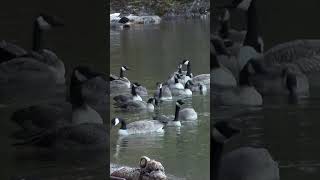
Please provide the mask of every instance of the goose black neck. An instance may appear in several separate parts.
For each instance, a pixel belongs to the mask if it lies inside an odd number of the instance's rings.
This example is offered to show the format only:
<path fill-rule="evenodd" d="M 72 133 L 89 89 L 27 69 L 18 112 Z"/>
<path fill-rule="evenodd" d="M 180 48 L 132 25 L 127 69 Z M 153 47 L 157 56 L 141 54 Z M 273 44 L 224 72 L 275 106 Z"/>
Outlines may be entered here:
<path fill-rule="evenodd" d="M 72 105 L 73 108 L 79 107 L 83 105 L 85 103 L 83 98 L 82 91 L 81 92 L 82 88 L 81 85 L 83 84 L 77 80 L 76 79 L 73 75 L 71 78 L 71 79 L 69 91 L 70 101 Z"/>
<path fill-rule="evenodd" d="M 188 80 L 185 84 L 184 88 L 187 89 L 190 87 L 189 81 Z"/>
<path fill-rule="evenodd" d="M 124 78 L 124 72 L 122 68 L 120 70 L 120 78 Z"/>
<path fill-rule="evenodd" d="M 179 114 L 180 106 L 176 105 L 175 114 L 174 120 L 172 121 L 178 121 L 179 119 Z"/>
<path fill-rule="evenodd" d="M 249 70 L 249 63 L 247 63 L 240 72 L 239 77 L 239 85 L 242 86 L 250 86 L 251 84 L 249 80 L 250 73 Z"/>
<path fill-rule="evenodd" d="M 191 63 L 189 62 L 187 66 L 187 74 L 186 75 L 190 77 L 191 77 Z"/>
<path fill-rule="evenodd" d="M 35 20 L 33 24 L 33 43 L 32 50 L 35 51 L 39 51 L 40 49 L 43 45 L 43 32 L 40 28 L 38 22 Z"/>
<path fill-rule="evenodd" d="M 222 143 L 217 141 L 213 138 L 212 137 L 212 142 L 210 143 L 211 145 L 210 150 L 211 148 L 212 157 L 210 167 L 211 167 L 211 171 L 213 174 L 213 179 L 217 180 L 219 176 L 219 171 L 220 163 L 222 155 L 223 149 L 223 145 Z"/>
<path fill-rule="evenodd" d="M 220 36 L 224 39 L 227 39 L 228 38 L 230 33 L 229 34 L 230 26 L 230 22 L 227 20 L 222 20 L 220 21 L 221 29 L 219 31 Z"/>
<path fill-rule="evenodd" d="M 256 0 L 252 0 L 247 12 L 247 32 L 245 38 L 244 45 L 252 46 L 256 51 L 261 53 L 261 49 L 258 39 L 260 35 L 259 28 L 259 22 L 256 5 Z"/>
<path fill-rule="evenodd" d="M 131 90 L 131 94 L 134 96 L 136 96 L 137 95 L 136 88 L 135 86 L 132 86 Z"/>
<path fill-rule="evenodd" d="M 159 100 L 162 96 L 162 86 L 159 90 Z"/>
<path fill-rule="evenodd" d="M 178 73 L 181 74 L 182 74 L 182 68 L 180 66 L 178 69 Z"/>
<path fill-rule="evenodd" d="M 121 119 L 119 120 L 121 124 L 120 129 L 125 130 L 127 129 L 126 124 L 127 123 L 123 120 Z"/>
<path fill-rule="evenodd" d="M 216 54 L 211 52 L 210 55 L 210 69 L 213 69 L 221 67 L 220 66 L 220 65 L 217 58 Z"/>

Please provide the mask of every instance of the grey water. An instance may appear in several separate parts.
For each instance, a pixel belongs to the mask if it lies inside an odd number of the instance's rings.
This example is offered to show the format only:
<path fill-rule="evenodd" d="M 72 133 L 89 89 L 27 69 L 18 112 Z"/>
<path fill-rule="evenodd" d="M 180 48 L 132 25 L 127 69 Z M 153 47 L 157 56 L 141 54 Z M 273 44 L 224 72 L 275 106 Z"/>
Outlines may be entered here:
<path fill-rule="evenodd" d="M 65 64 L 67 73 L 66 78 L 69 82 L 69 75 L 73 67 L 80 65 L 87 65 L 98 71 L 108 72 L 107 39 L 105 35 L 108 31 L 106 28 L 107 17 L 105 15 L 105 9 L 102 5 L 105 1 L 96 1 L 89 4 L 85 2 L 73 1 L 48 1 L 32 0 L 27 2 L 14 0 L 12 1 L 3 1 L 0 8 L 0 40 L 5 40 L 16 44 L 28 50 L 31 50 L 32 40 L 32 25 L 34 18 L 41 12 L 43 12 L 60 17 L 66 26 L 49 31 L 45 35 L 45 47 L 53 51 L 62 59 Z M 17 148 L 11 145 L 15 142 L 11 135 L 18 128 L 10 119 L 11 114 L 19 108 L 34 102 L 16 101 L 11 103 L 15 106 L 0 108 L 1 119 L 0 136 L 1 145 L 0 156 L 0 179 L 9 179 L 13 176 L 33 176 L 48 180 L 94 179 L 105 179 L 107 170 L 107 156 L 108 152 L 71 152 L 61 153 L 48 150 L 42 150 L 35 148 L 29 148 L 21 147 Z M 64 95 L 55 98 L 58 99 L 65 99 Z M 84 11 L 89 12 L 84 15 Z M 23 88 L 20 92 L 23 93 Z"/>
<path fill-rule="evenodd" d="M 267 148 L 279 166 L 281 180 L 299 180 L 303 179 L 314 180 L 319 179 L 320 175 L 320 160 L 319 151 L 320 147 L 319 138 L 320 134 L 318 129 L 319 125 L 320 102 L 319 85 L 319 75 L 314 75 L 309 77 L 311 95 L 308 99 L 303 99 L 297 104 L 289 104 L 286 97 L 265 97 L 263 106 L 259 108 L 251 108 L 237 107 L 233 108 L 223 107 L 218 107 L 211 110 L 213 120 L 229 120 L 237 123 L 243 130 L 240 136 L 235 137 L 227 146 L 227 151 L 231 150 L 237 147 L 247 145 L 262 146 Z M 298 39 L 320 39 L 320 28 L 319 24 L 312 20 L 320 15 L 317 9 L 320 5 L 318 1 L 312 0 L 302 3 L 285 0 L 281 1 L 271 0 L 273 1 L 258 1 L 258 13 L 260 20 L 261 29 L 265 44 L 265 51 L 274 46 L 280 43 Z M 243 13 L 238 11 L 231 14 L 232 22 L 234 28 L 239 29 L 245 28 L 243 24 Z M 217 1 L 217 4 L 223 4 L 223 1 Z"/>
<path fill-rule="evenodd" d="M 176 71 L 178 63 L 187 57 L 191 62 L 193 75 L 209 73 L 209 33 L 210 31 L 209 20 L 190 20 L 165 21 L 158 25 L 146 26 L 119 31 L 111 29 L 110 36 L 110 72 L 117 75 L 121 66 L 126 65 L 133 70 L 126 71 L 126 76 L 133 82 L 137 81 L 148 89 L 150 98 L 156 88 L 156 82 L 164 82 L 172 72 Z M 110 163 L 133 167 L 138 167 L 140 157 L 144 155 L 161 162 L 165 168 L 165 172 L 169 175 L 169 179 L 209 179 L 209 167 L 210 151 L 209 147 L 210 117 L 210 99 L 209 95 L 204 96 L 200 95 L 193 95 L 192 99 L 184 100 L 187 103 L 182 107 L 193 107 L 198 114 L 198 120 L 194 122 L 183 122 L 181 128 L 167 128 L 163 134 L 131 135 L 127 137 L 119 137 L 117 133 L 118 127 L 111 128 Z M 110 118 L 117 117 L 122 117 L 128 122 L 153 118 L 151 113 L 125 113 L 115 109 L 112 105 L 111 100 Z M 175 101 L 161 104 L 161 114 L 174 115 L 175 105 Z"/>

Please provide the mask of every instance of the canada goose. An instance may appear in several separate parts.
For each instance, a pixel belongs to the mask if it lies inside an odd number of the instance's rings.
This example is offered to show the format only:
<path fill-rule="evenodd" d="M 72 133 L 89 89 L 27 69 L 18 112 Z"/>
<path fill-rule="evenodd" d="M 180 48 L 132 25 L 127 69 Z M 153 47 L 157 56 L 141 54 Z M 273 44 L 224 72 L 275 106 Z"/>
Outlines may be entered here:
<path fill-rule="evenodd" d="M 233 46 L 237 46 L 241 45 L 244 40 L 246 33 L 246 31 L 239 31 L 230 28 L 230 18 L 231 16 L 229 11 L 227 8 L 223 8 L 222 16 L 219 17 L 220 28 L 218 32 L 219 36 L 223 39 L 225 46 L 229 48 L 227 49 L 233 48 Z"/>
<path fill-rule="evenodd" d="M 54 16 L 50 16 L 46 14 L 42 13 L 40 13 L 36 18 L 33 23 L 33 39 L 32 50 L 31 54 L 30 54 L 22 48 L 9 42 L 3 41 L 0 44 L 0 58 L 1 62 L 12 60 L 12 59 L 20 57 L 24 57 L 33 56 L 32 52 L 33 53 L 38 52 L 43 48 L 44 39 L 43 41 L 43 33 L 53 28 L 54 27 L 60 27 L 64 25 L 60 19 L 58 17 Z"/>
<path fill-rule="evenodd" d="M 136 91 L 137 85 L 133 83 L 131 89 L 131 94 L 129 95 L 120 95 L 116 96 L 113 98 L 117 105 L 118 104 L 123 104 L 129 101 L 130 100 L 138 101 L 142 101 L 142 98 L 138 95 Z"/>
<path fill-rule="evenodd" d="M 302 39 L 291 41 L 277 45 L 264 52 L 264 55 L 256 59 L 267 65 L 280 65 L 293 64 L 299 67 L 303 73 L 308 74 L 319 71 L 319 65 L 320 61 L 319 58 L 320 40 L 313 40 Z M 249 45 L 253 47 L 257 50 L 262 49 L 263 53 L 263 45 L 261 36 L 259 30 L 259 24 L 257 11 L 256 6 L 256 0 L 235 0 L 229 8 L 239 8 L 244 10 L 247 12 L 248 26 L 248 30 L 250 24 L 250 34 L 249 30 L 246 37 L 245 44 Z"/>
<path fill-rule="evenodd" d="M 239 78 L 239 74 L 242 69 L 250 59 L 257 59 L 261 57 L 262 55 L 256 51 L 253 47 L 249 46 L 250 45 L 240 47 L 236 55 L 231 55 L 223 44 L 222 39 L 216 36 L 212 36 L 212 44 L 216 53 L 216 57 L 219 63 L 230 70 L 237 81 Z"/>
<path fill-rule="evenodd" d="M 218 86 L 219 87 L 235 87 L 237 86 L 237 82 L 234 76 L 230 71 L 230 70 L 220 64 L 217 58 L 216 51 L 215 49 L 213 36 L 211 36 L 210 42 L 211 40 L 210 51 L 210 65 L 211 85 L 214 87 Z"/>
<path fill-rule="evenodd" d="M 118 178 L 122 179 L 141 180 L 156 180 L 154 179 L 161 180 L 165 180 L 168 178 L 165 174 L 164 168 L 162 164 L 159 162 L 155 160 L 153 160 L 146 156 L 142 156 L 140 159 L 140 163 L 139 164 L 140 168 L 121 167 L 114 170 L 110 172 L 111 179 L 114 178 L 114 179 Z"/>
<path fill-rule="evenodd" d="M 184 85 L 181 83 L 180 83 L 179 79 L 180 75 L 176 74 L 174 78 L 174 83 L 173 84 L 169 84 L 169 86 L 170 90 L 177 89 L 184 89 Z"/>
<path fill-rule="evenodd" d="M 98 112 L 90 106 L 92 105 L 85 100 L 90 99 L 83 96 L 83 90 L 80 86 L 85 83 L 95 76 L 97 74 L 88 74 L 93 71 L 87 71 L 87 68 L 81 67 L 76 67 L 73 71 L 71 79 L 70 88 L 70 103 L 65 101 L 47 104 L 43 104 L 35 105 L 25 108 L 19 110 L 13 113 L 11 120 L 18 124 L 22 129 L 22 130 L 16 133 L 17 137 L 26 136 L 36 134 L 44 130 L 50 129 L 54 129 L 65 126 L 86 123 L 91 123 L 102 124 L 103 120 Z M 94 96 L 100 92 L 94 91 L 97 89 L 92 89 L 91 94 Z M 105 110 L 100 112 L 104 115 Z"/>
<path fill-rule="evenodd" d="M 197 112 L 192 108 L 184 108 L 179 111 L 179 116 L 180 120 L 185 121 L 192 121 L 197 120 L 198 116 L 197 117 Z"/>
<path fill-rule="evenodd" d="M 42 14 L 36 18 L 34 23 L 33 44 L 32 51 L 28 52 L 14 44 L 4 41 L 0 41 L 0 93 L 2 97 L 14 97 L 18 99 L 24 98 L 27 96 L 34 100 L 42 98 L 42 93 L 45 97 L 49 97 L 50 93 L 61 89 L 60 87 L 64 88 L 65 84 L 65 70 L 64 63 L 51 51 L 47 49 L 43 49 L 43 33 L 50 28 L 63 25 L 53 17 Z M 24 94 L 17 90 L 19 89 L 24 89 Z M 5 103 L 5 100 L 1 101 Z"/>
<path fill-rule="evenodd" d="M 236 134 L 240 132 L 239 130 L 234 128 L 230 126 L 230 124 L 224 121 L 221 121 L 214 124 L 214 128 L 212 132 L 211 144 L 212 154 L 213 158 L 211 162 L 214 163 L 211 165 L 213 174 L 213 178 L 219 180 L 232 180 L 236 179 L 257 180 L 279 180 L 279 169 L 278 165 L 272 158 L 267 149 L 263 148 L 249 147 L 241 147 L 237 149 L 222 155 L 223 151 L 223 147 L 226 141 Z"/>
<path fill-rule="evenodd" d="M 206 95 L 208 90 L 207 89 L 206 85 L 205 85 L 202 83 L 196 83 L 198 84 L 194 84 L 191 88 L 191 91 L 194 92 L 198 92 L 202 95 Z"/>
<path fill-rule="evenodd" d="M 211 82 L 214 87 L 210 92 L 213 99 L 214 104 L 219 105 L 226 105 L 230 106 L 237 105 L 242 105 L 257 106 L 262 105 L 263 102 L 261 94 L 252 85 L 249 79 L 249 72 L 244 70 L 240 74 L 240 79 L 238 87 L 235 79 L 231 72 L 226 68 L 222 69 L 223 66 L 220 65 L 215 54 L 214 53 L 214 49 L 212 49 L 210 57 L 211 59 L 211 64 L 214 69 L 210 71 L 213 72 L 212 77 L 212 82 Z M 228 86 L 221 83 L 226 83 L 222 80 L 229 80 L 225 78 L 229 78 L 234 81 L 233 84 L 228 84 Z"/>
<path fill-rule="evenodd" d="M 154 97 L 160 100 L 161 101 L 173 100 L 172 99 L 172 95 L 169 87 L 167 86 L 163 86 L 162 83 L 156 83 L 158 84 L 158 88 L 154 94 Z"/>
<path fill-rule="evenodd" d="M 162 133 L 165 131 L 163 130 L 164 124 L 156 120 L 143 120 L 132 122 L 128 124 L 126 124 L 125 120 L 121 118 L 113 118 L 112 120 L 112 124 L 113 126 L 117 126 L 120 122 L 121 125 L 119 131 L 118 129 L 118 134 L 121 136 L 123 136 L 135 134 L 154 133 Z"/>
<path fill-rule="evenodd" d="M 122 104 L 118 104 L 117 107 L 121 108 L 124 112 L 125 111 L 133 112 L 147 110 L 145 111 L 153 112 L 155 108 L 155 105 L 157 105 L 157 99 L 155 98 L 149 98 L 147 102 L 141 101 L 131 100 L 126 102 Z"/>
<path fill-rule="evenodd" d="M 175 113 L 174 117 L 170 116 L 161 115 L 159 116 L 154 116 L 153 119 L 156 120 L 160 121 L 161 122 L 166 124 L 166 126 L 171 126 L 180 127 L 181 125 L 181 124 L 179 116 L 181 114 L 179 114 L 181 107 L 184 103 L 182 100 L 177 100 L 176 103 L 175 109 Z"/>
<path fill-rule="evenodd" d="M 265 67 L 258 61 L 254 60 L 250 60 L 247 64 L 242 71 L 242 73 L 249 74 L 249 78 L 252 83 L 259 92 L 263 95 L 290 95 L 290 97 L 300 97 L 309 95 L 309 85 L 307 77 L 300 71 L 300 69 L 293 65 L 281 66 L 273 66 Z"/>
<path fill-rule="evenodd" d="M 183 64 L 179 63 L 178 68 L 178 70 L 174 72 L 170 75 L 168 79 L 165 83 L 165 85 L 167 85 L 174 84 L 175 82 L 175 78 L 178 74 L 179 75 L 181 76 L 186 74 L 186 71 L 182 71 L 182 65 Z"/>
<path fill-rule="evenodd" d="M 194 85 L 191 80 L 188 80 L 185 84 L 184 89 L 179 89 L 177 88 L 171 89 L 171 92 L 173 96 L 179 96 L 188 97 L 192 97 L 192 93 L 191 89 L 192 85 Z"/>
<path fill-rule="evenodd" d="M 110 86 L 111 90 L 113 88 L 118 88 L 115 90 L 117 90 L 123 87 L 123 86 L 127 86 L 125 87 L 130 88 L 131 86 L 131 82 L 124 76 L 124 72 L 128 70 L 131 70 L 126 66 L 122 66 L 120 69 L 120 76 L 118 77 L 116 76 L 111 74 L 110 77 Z"/>
<path fill-rule="evenodd" d="M 106 126 L 102 124 L 88 123 L 82 123 L 80 124 L 72 124 L 67 126 L 59 127 L 55 129 L 46 129 L 45 131 L 33 136 L 26 139 L 22 142 L 15 143 L 14 146 L 33 146 L 47 148 L 55 150 L 86 150 L 90 149 L 97 150 L 107 149 L 109 140 L 108 135 L 108 130 Z"/>

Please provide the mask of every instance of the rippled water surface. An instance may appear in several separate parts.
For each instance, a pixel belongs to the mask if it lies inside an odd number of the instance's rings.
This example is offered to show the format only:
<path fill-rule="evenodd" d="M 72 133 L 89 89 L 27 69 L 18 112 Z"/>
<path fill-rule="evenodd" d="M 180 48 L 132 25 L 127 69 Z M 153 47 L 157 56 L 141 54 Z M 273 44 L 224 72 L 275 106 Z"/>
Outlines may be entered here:
<path fill-rule="evenodd" d="M 110 34 L 111 58 L 111 73 L 118 74 L 121 65 L 126 65 L 133 69 L 125 74 L 132 82 L 137 81 L 148 88 L 149 96 L 153 96 L 153 93 L 156 88 L 156 82 L 162 82 L 176 69 L 178 62 L 185 58 L 187 58 L 191 60 L 193 74 L 209 73 L 209 22 L 200 20 L 182 20 L 174 22 L 164 22 L 159 25 L 127 30 L 128 31 L 117 31 L 111 30 Z M 185 100 L 186 104 L 182 107 L 187 107 L 191 106 L 198 112 L 198 120 L 195 122 L 183 122 L 181 129 L 173 128 L 167 128 L 164 134 L 133 135 L 127 137 L 119 138 L 117 134 L 118 127 L 111 130 L 111 151 L 110 153 L 111 163 L 120 164 L 134 167 L 138 166 L 140 156 L 145 155 L 157 160 L 163 164 L 170 179 L 209 179 L 209 131 L 210 103 L 209 96 L 194 95 L 191 100 Z M 120 112 L 111 107 L 111 118 L 117 116 L 125 118 L 129 122 L 151 118 L 152 114 L 148 113 L 132 114 Z M 168 115 L 174 115 L 175 102 L 167 102 L 161 106 L 161 113 Z"/>

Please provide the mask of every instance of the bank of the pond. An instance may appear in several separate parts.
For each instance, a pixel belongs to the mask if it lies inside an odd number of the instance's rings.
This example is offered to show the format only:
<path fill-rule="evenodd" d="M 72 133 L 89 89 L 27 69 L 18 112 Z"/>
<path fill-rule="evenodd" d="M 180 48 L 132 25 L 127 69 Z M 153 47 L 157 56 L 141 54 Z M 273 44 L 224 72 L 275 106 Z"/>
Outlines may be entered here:
<path fill-rule="evenodd" d="M 110 0 L 110 13 L 119 12 L 123 14 L 147 15 L 158 15 L 164 19 L 168 18 L 185 17 L 199 17 L 207 13 L 210 7 L 210 0 Z"/>

